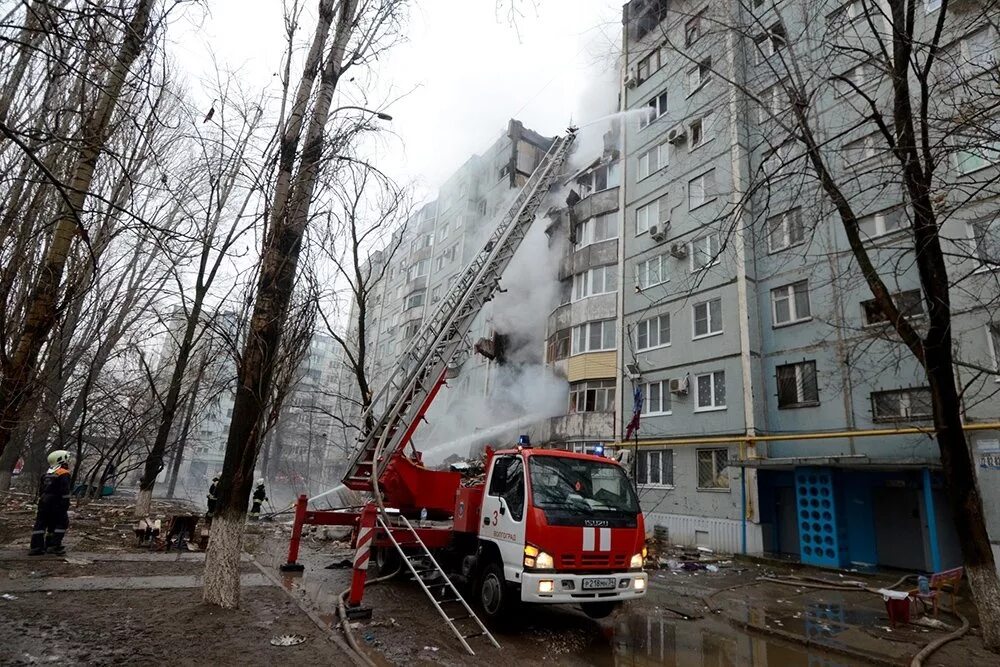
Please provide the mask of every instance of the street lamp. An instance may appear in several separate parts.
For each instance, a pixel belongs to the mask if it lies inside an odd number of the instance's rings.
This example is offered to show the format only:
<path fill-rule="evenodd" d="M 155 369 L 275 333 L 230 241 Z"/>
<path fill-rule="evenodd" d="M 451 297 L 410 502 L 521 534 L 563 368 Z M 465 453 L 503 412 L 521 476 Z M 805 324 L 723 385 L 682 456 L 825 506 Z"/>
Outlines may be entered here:
<path fill-rule="evenodd" d="M 342 110 L 352 109 L 368 113 L 375 115 L 379 119 L 385 121 L 392 121 L 393 117 L 389 114 L 381 111 L 374 110 L 359 106 L 351 105 L 337 107 L 330 113 L 334 114 Z"/>

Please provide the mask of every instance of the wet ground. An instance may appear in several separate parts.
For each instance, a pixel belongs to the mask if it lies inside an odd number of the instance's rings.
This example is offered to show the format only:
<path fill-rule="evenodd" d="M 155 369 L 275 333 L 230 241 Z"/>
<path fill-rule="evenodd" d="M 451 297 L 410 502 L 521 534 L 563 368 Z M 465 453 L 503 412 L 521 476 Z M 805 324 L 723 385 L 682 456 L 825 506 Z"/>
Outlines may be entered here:
<path fill-rule="evenodd" d="M 908 665 L 913 655 L 928 642 L 946 634 L 949 629 L 914 626 L 890 628 L 882 598 L 869 592 L 824 590 L 758 580 L 762 576 L 817 576 L 836 582 L 849 580 L 834 572 L 794 569 L 781 565 L 735 561 L 716 573 L 653 571 L 648 596 L 597 622 L 576 609 L 558 606 L 523 606 L 512 625 L 492 629 L 503 649 L 496 650 L 483 641 L 472 644 L 477 657 L 468 656 L 442 623 L 415 583 L 400 578 L 368 588 L 364 603 L 375 611 L 372 619 L 351 624 L 360 642 L 375 656 L 393 664 L 417 665 L 522 664 L 533 662 L 573 666 L 668 665 L 699 667 L 717 666 L 824 667 L 879 664 Z M 332 623 L 338 594 L 349 585 L 350 569 L 325 567 L 350 558 L 352 552 L 336 542 L 307 543 L 299 560 L 307 567 L 304 575 L 282 575 L 282 585 Z M 996 656 L 983 651 L 977 636 L 971 634 L 936 653 L 927 665 L 1000 664 Z M 264 566 L 275 569 L 285 558 L 286 541 L 278 539 L 264 541 L 257 556 Z M 864 586 L 879 588 L 899 577 L 865 579 Z M 952 629 L 958 622 L 944 614 L 941 618 Z"/>

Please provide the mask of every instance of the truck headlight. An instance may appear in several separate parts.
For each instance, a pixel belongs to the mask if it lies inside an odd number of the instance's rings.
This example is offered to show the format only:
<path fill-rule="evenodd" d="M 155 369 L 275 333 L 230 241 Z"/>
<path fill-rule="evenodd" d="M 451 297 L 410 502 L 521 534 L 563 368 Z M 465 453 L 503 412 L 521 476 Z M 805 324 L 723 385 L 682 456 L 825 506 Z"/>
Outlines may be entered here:
<path fill-rule="evenodd" d="M 631 557 L 630 564 L 630 568 L 642 568 L 644 562 L 643 553 L 637 553 Z"/>
<path fill-rule="evenodd" d="M 527 545 L 524 549 L 524 556 L 523 563 L 525 567 L 529 568 L 545 570 L 550 569 L 554 569 L 554 560 L 550 555 L 531 545 Z"/>
<path fill-rule="evenodd" d="M 539 569 L 554 569 L 554 559 L 548 554 L 544 552 L 540 552 L 536 559 L 536 567 Z"/>
<path fill-rule="evenodd" d="M 646 581 L 640 577 L 634 580 L 634 590 L 639 591 L 645 590 L 646 586 Z"/>

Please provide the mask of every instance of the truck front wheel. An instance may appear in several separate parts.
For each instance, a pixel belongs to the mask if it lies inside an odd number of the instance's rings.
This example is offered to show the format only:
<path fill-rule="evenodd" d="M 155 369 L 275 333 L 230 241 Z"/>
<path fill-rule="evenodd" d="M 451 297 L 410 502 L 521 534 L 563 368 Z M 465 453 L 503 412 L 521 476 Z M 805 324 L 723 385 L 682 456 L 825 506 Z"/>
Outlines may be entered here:
<path fill-rule="evenodd" d="M 581 604 L 581 608 L 587 616 L 593 619 L 601 619 L 610 615 L 620 603 L 612 602 L 592 602 Z"/>
<path fill-rule="evenodd" d="M 512 588 L 507 583 L 505 579 L 502 566 L 494 562 L 490 562 L 483 569 L 480 575 L 477 588 L 478 592 L 479 603 L 486 617 L 491 620 L 500 620 L 506 617 L 513 607 L 515 602 Z"/>

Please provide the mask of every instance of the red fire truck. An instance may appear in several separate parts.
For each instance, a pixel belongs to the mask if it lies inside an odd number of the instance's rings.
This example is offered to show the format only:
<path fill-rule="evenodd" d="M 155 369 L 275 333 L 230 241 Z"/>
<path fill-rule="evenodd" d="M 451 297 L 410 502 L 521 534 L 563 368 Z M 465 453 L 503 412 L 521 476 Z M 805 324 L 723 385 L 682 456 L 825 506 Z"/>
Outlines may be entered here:
<path fill-rule="evenodd" d="M 285 572 L 303 569 L 297 561 L 301 532 L 304 525 L 351 525 L 355 556 L 348 610 L 359 616 L 368 566 L 374 558 L 383 568 L 392 557 L 410 572 L 467 651 L 474 653 L 467 640 L 479 635 L 498 645 L 454 584 L 466 582 L 486 618 L 503 617 L 516 603 L 579 604 L 590 617 L 606 617 L 619 603 L 645 595 L 648 577 L 643 571 L 645 529 L 635 490 L 621 465 L 606 457 L 549 449 L 536 449 L 524 442 L 516 448 L 487 453 L 483 483 L 463 486 L 461 472 L 425 468 L 419 451 L 405 452 L 417 427 L 460 356 L 474 318 L 497 289 L 501 277 L 560 172 L 575 137 L 573 128 L 566 136 L 556 139 L 487 243 L 465 270 L 400 358 L 399 366 L 372 400 L 372 407 L 362 418 L 366 428 L 343 481 L 346 487 L 369 494 L 371 499 L 362 509 L 311 510 L 305 495 L 298 500 Z"/>

